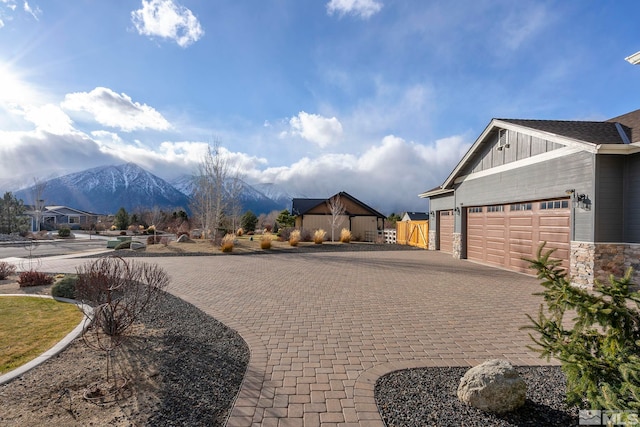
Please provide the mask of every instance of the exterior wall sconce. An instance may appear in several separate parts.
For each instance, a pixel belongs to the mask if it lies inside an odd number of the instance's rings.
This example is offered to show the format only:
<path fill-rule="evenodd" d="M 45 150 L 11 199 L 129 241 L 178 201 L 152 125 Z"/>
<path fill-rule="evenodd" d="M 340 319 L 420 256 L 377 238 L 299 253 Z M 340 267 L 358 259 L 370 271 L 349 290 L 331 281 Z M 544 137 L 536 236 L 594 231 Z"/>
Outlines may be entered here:
<path fill-rule="evenodd" d="M 576 195 L 575 189 L 569 189 L 565 191 L 566 194 L 571 196 L 574 209 L 575 208 L 579 208 L 585 210 L 590 210 L 591 202 L 586 194 L 582 193 Z"/>
<path fill-rule="evenodd" d="M 454 209 L 456 214 L 459 215 L 460 215 L 461 212 L 460 207 L 455 207 L 455 209 Z"/>
<path fill-rule="evenodd" d="M 435 217 L 435 213 L 433 210 L 429 212 L 430 217 Z"/>
<path fill-rule="evenodd" d="M 586 194 L 577 194 L 574 200 L 574 204 L 581 209 L 588 210 L 590 209 L 590 201 L 588 198 Z"/>

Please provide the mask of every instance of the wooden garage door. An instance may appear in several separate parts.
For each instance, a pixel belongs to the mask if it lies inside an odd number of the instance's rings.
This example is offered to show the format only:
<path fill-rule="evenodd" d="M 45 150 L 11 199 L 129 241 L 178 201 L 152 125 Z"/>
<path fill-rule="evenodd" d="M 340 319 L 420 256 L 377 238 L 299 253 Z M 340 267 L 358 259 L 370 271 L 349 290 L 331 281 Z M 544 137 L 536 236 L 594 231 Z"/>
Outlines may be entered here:
<path fill-rule="evenodd" d="M 534 258 L 540 242 L 547 241 L 546 249 L 556 249 L 554 257 L 562 260 L 565 268 L 569 267 L 570 232 L 570 212 L 568 199 L 563 199 L 492 206 L 473 207 L 467 208 L 467 258 L 485 263 L 523 272 L 530 272 L 529 264 L 521 258 Z"/>
<path fill-rule="evenodd" d="M 444 252 L 451 253 L 453 252 L 453 242 L 454 220 L 453 210 L 449 210 L 445 211 L 439 211 L 439 222 L 438 231 L 439 245 L 439 249 Z"/>

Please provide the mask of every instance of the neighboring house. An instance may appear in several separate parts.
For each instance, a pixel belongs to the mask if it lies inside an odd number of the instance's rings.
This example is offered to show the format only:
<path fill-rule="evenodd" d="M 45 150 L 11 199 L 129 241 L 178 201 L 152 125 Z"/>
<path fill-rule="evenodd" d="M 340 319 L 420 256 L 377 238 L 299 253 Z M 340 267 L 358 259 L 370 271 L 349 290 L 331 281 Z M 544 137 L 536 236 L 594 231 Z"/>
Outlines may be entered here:
<path fill-rule="evenodd" d="M 403 215 L 401 221 L 396 222 L 396 241 L 398 244 L 415 246 L 422 248 L 428 248 L 428 244 L 429 214 L 424 212 L 405 212 Z"/>
<path fill-rule="evenodd" d="M 413 221 L 425 221 L 429 219 L 429 214 L 425 212 L 405 212 L 402 217 L 401 220 L 402 222 Z"/>
<path fill-rule="evenodd" d="M 37 231 L 37 221 L 39 216 L 42 229 L 55 229 L 63 225 L 73 228 L 80 228 L 93 223 L 97 223 L 98 214 L 90 213 L 64 206 L 45 206 L 40 213 L 33 207 L 28 207 L 26 214 L 31 217 L 32 231 Z"/>
<path fill-rule="evenodd" d="M 345 192 L 340 192 L 333 196 L 326 199 L 310 199 L 294 198 L 292 201 L 292 215 L 295 216 L 295 228 L 312 230 L 319 229 L 327 230 L 330 237 L 332 214 L 328 202 L 338 196 L 345 209 L 337 233 L 343 228 L 348 228 L 356 239 L 368 241 L 374 241 L 382 230 L 384 226 L 384 215 L 363 203 L 352 196 Z"/>
<path fill-rule="evenodd" d="M 425 192 L 419 196 L 430 200 L 429 248 L 451 253 L 455 258 L 464 258 L 513 270 L 531 273 L 524 258 L 533 258 L 541 242 L 547 241 L 547 248 L 557 249 L 554 256 L 562 260 L 576 284 L 591 286 L 595 278 L 603 280 L 611 273 L 622 275 L 628 266 L 640 271 L 640 109 L 606 121 L 577 121 L 493 119 L 440 187 Z"/>

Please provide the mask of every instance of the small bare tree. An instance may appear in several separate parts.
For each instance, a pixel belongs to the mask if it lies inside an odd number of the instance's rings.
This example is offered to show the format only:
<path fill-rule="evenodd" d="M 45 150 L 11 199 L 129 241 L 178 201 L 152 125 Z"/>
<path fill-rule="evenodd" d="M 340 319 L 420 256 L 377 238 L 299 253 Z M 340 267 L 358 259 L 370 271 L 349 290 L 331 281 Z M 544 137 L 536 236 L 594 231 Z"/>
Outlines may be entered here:
<path fill-rule="evenodd" d="M 342 201 L 339 193 L 333 197 L 326 201 L 328 210 L 331 215 L 329 221 L 331 228 L 331 241 L 334 242 L 335 230 L 341 226 L 344 221 L 344 215 L 346 211 L 346 207 Z"/>
<path fill-rule="evenodd" d="M 240 216 L 242 215 L 242 208 L 241 197 L 244 187 L 244 183 L 241 174 L 237 170 L 227 183 L 227 194 L 229 199 L 228 208 L 228 215 L 230 216 L 231 228 L 234 233 L 238 229 Z"/>
<path fill-rule="evenodd" d="M 36 223 L 36 227 L 35 231 L 39 232 L 41 230 L 41 226 L 44 204 L 43 194 L 45 190 L 46 186 L 46 182 L 34 177 L 33 194 L 32 194 L 34 206 Z"/>
<path fill-rule="evenodd" d="M 229 177 L 239 177 L 238 169 L 229 164 L 227 157 L 222 155 L 220 146 L 217 141 L 213 147 L 209 146 L 198 168 L 197 172 L 193 177 L 193 195 L 191 208 L 202 227 L 215 240 L 218 229 L 222 222 L 225 214 L 228 210 L 231 200 L 240 196 L 229 192 L 227 188 Z"/>
<path fill-rule="evenodd" d="M 113 351 L 120 346 L 129 329 L 145 311 L 149 310 L 158 300 L 169 281 L 169 277 L 163 269 L 156 265 L 133 261 L 126 261 L 119 257 L 104 257 L 76 268 L 78 279 L 76 283 L 76 299 L 83 303 L 84 314 L 92 323 L 90 328 L 86 328 L 82 338 L 89 347 L 106 353 L 107 366 L 106 371 L 106 391 L 97 386 L 88 392 L 87 398 L 98 398 L 114 393 L 126 384 L 126 379 L 117 379 L 113 367 Z"/>

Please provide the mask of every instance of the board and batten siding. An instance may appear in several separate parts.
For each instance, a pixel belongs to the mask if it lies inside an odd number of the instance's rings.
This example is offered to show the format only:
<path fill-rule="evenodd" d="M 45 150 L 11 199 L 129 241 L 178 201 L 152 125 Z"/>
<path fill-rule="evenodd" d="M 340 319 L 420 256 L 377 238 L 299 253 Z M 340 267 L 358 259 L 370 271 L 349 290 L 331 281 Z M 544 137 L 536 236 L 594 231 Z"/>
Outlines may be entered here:
<path fill-rule="evenodd" d="M 640 153 L 627 157 L 626 172 L 626 178 L 624 184 L 625 191 L 624 210 L 624 232 L 625 242 L 630 243 L 640 243 L 640 213 Z"/>
<path fill-rule="evenodd" d="M 626 160 L 624 156 L 611 155 L 598 155 L 596 159 L 595 187 L 595 195 L 591 198 L 596 220 L 595 225 L 595 236 L 594 241 L 603 243 L 614 242 L 623 242 L 626 240 L 624 236 L 624 187 L 625 165 Z"/>
<path fill-rule="evenodd" d="M 529 135 L 510 130 L 504 130 L 500 140 L 497 130 L 488 137 L 488 141 L 484 148 L 476 154 L 476 160 L 471 163 L 463 172 L 463 174 L 473 173 L 491 169 L 495 167 L 510 163 L 564 147 L 557 143 L 549 141 Z M 505 148 L 500 151 L 495 148 L 500 144 L 505 144 L 509 143 L 509 148 Z"/>
<path fill-rule="evenodd" d="M 566 190 L 575 189 L 577 193 L 585 193 L 592 199 L 594 192 L 592 178 L 594 170 L 595 154 L 584 152 L 576 152 L 568 155 L 499 172 L 491 173 L 475 178 L 471 175 L 464 178 L 457 186 L 455 203 L 459 206 L 477 206 L 518 202 L 542 200 L 567 197 Z M 571 240 L 588 241 L 593 241 L 594 237 L 593 224 L 594 210 L 574 209 L 574 235 Z M 460 230 L 462 224 L 456 223 L 456 229 Z M 461 217 L 457 216 L 456 221 L 461 223 Z"/>

